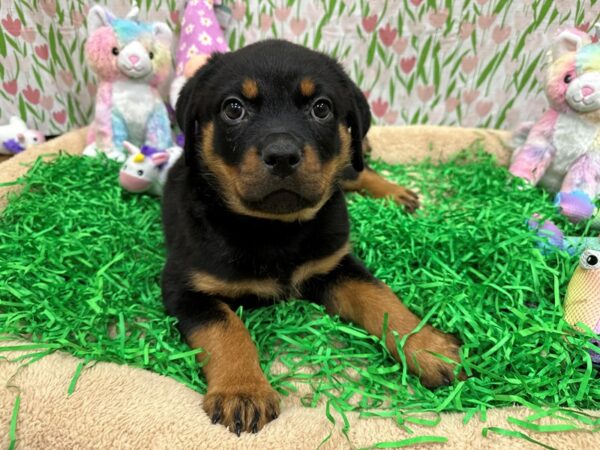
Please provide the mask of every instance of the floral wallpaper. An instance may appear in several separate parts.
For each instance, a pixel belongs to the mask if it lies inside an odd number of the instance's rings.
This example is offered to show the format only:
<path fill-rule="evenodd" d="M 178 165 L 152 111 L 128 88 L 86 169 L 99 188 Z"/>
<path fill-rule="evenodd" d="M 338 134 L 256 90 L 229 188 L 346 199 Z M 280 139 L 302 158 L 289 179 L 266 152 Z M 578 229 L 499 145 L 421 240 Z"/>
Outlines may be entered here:
<path fill-rule="evenodd" d="M 267 37 L 285 38 L 336 56 L 363 90 L 372 108 L 375 122 L 382 124 L 425 123 L 509 128 L 540 114 L 546 106 L 541 84 L 545 54 L 549 39 L 559 27 L 576 25 L 587 30 L 600 19 L 600 0 L 257 0 L 241 1 L 223 0 L 218 14 L 227 25 L 226 38 L 232 50 Z M 57 134 L 90 121 L 96 82 L 85 63 L 83 48 L 86 36 L 85 15 L 94 2 L 83 0 L 0 0 L 0 123 L 7 122 L 10 115 L 21 115 L 30 125 L 50 134 Z M 137 0 L 144 19 L 165 20 L 177 31 L 185 0 Z M 101 0 L 119 15 L 124 15 L 131 6 L 125 1 Z"/>

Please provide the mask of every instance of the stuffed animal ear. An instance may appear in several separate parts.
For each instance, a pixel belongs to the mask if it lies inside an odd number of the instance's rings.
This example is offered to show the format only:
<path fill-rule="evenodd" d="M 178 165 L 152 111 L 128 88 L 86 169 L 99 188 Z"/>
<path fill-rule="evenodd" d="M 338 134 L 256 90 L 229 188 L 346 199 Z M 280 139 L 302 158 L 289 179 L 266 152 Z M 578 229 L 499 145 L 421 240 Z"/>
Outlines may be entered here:
<path fill-rule="evenodd" d="M 13 127 L 14 127 L 18 126 L 22 128 L 26 128 L 26 125 L 24 121 L 18 116 L 11 116 L 9 120 L 9 124 Z"/>
<path fill-rule="evenodd" d="M 127 141 L 125 141 L 124 140 L 123 145 L 130 155 L 132 156 L 138 153 L 140 153 L 140 149 L 138 147 Z"/>
<path fill-rule="evenodd" d="M 89 11 L 87 17 L 87 25 L 88 35 L 93 33 L 98 29 L 105 26 L 109 26 L 110 24 L 116 17 L 108 10 L 99 5 L 94 5 Z"/>
<path fill-rule="evenodd" d="M 173 35 L 171 30 L 168 25 L 162 22 L 156 22 L 152 24 L 153 35 L 156 39 L 161 42 L 166 46 L 170 46 L 172 41 Z"/>
<path fill-rule="evenodd" d="M 130 20 L 134 20 L 138 18 L 139 12 L 140 11 L 138 6 L 136 5 L 134 5 L 130 11 L 128 13 L 125 18 Z"/>
<path fill-rule="evenodd" d="M 573 30 L 563 30 L 556 38 L 553 43 L 552 52 L 553 59 L 556 59 L 567 53 L 575 52 L 585 45 L 591 43 L 591 38 L 584 33 Z"/>
<path fill-rule="evenodd" d="M 158 166 L 159 166 L 168 162 L 170 155 L 166 152 L 160 152 L 152 155 L 151 158 L 153 165 Z"/>

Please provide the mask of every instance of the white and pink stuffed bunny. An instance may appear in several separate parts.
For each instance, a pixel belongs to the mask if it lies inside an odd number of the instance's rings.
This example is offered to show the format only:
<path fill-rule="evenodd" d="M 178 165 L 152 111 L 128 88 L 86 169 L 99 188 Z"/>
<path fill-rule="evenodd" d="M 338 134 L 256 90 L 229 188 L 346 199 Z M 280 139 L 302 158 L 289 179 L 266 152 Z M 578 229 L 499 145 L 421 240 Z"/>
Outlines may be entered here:
<path fill-rule="evenodd" d="M 553 42 L 550 64 L 548 68 L 545 89 L 551 107 L 532 127 L 524 143 L 515 151 L 510 169 L 511 174 L 522 178 L 532 185 L 539 184 L 557 194 L 555 202 L 561 212 L 574 222 L 588 219 L 596 213 L 594 203 L 600 196 L 600 44 L 594 43 L 589 35 L 575 28 L 571 28 L 561 31 Z"/>
<path fill-rule="evenodd" d="M 119 175 L 119 180 L 120 184 L 125 190 L 135 193 L 142 193 L 146 192 L 155 195 L 162 195 L 163 187 L 165 183 L 169 169 L 172 167 L 182 154 L 182 150 L 179 146 L 174 146 L 162 151 L 145 146 L 140 149 L 136 146 L 126 141 L 125 140 L 124 145 L 128 152 L 129 156 L 121 168 Z"/>

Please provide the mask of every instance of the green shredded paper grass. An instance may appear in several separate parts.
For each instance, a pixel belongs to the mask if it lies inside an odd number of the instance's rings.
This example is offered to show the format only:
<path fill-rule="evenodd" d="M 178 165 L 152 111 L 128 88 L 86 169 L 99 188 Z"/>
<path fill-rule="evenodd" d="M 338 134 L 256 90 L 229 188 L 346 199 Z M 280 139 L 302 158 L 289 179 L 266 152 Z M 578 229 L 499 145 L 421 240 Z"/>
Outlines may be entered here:
<path fill-rule="evenodd" d="M 326 399 L 326 415 L 347 430 L 346 412 L 359 411 L 363 417 L 384 416 L 410 431 L 413 424 L 431 426 L 431 433 L 402 441 L 373 443 L 372 448 L 387 448 L 446 441 L 434 431 L 443 411 L 465 411 L 465 423 L 474 416 L 484 419 L 489 408 L 517 405 L 529 406 L 532 415 L 526 420 L 510 419 L 507 428 L 482 428 L 483 434 L 498 433 L 536 442 L 527 431 L 600 430 L 600 419 L 577 411 L 582 408 L 600 409 L 600 380 L 589 356 L 589 335 L 573 331 L 562 319 L 564 293 L 578 258 L 559 251 L 545 256 L 538 251 L 535 233 L 527 229 L 526 220 L 535 212 L 552 219 L 570 234 L 584 234 L 586 227 L 576 227 L 557 217 L 550 196 L 538 189 L 519 189 L 521 182 L 509 179 L 505 169 L 497 167 L 491 155 L 466 151 L 448 163 L 395 166 L 374 162 L 373 166 L 390 178 L 420 191 L 424 207 L 411 216 L 390 201 L 349 195 L 354 252 L 414 310 L 430 324 L 457 335 L 464 342 L 461 353 L 468 379 L 433 391 L 426 389 L 398 363 L 393 360 L 379 338 L 367 335 L 363 330 L 326 315 L 322 307 L 297 300 L 255 310 L 238 310 L 258 347 L 263 368 L 275 389 L 287 396 L 300 383 L 310 384 L 312 394 L 301 398 L 306 407 Z M 162 305 L 159 278 L 165 256 L 158 198 L 125 193 L 117 182 L 118 165 L 111 161 L 62 155 L 48 164 L 37 161 L 22 180 L 23 192 L 11 197 L 8 207 L 0 215 L 0 324 L 3 335 L 27 337 L 31 343 L 18 348 L 34 351 L 22 361 L 28 364 L 58 349 L 82 358 L 68 390 L 72 393 L 88 362 L 107 361 L 141 367 L 173 378 L 202 393 L 207 387 L 199 373 L 194 352 L 182 341 L 173 318 L 167 317 Z M 546 416 L 560 419 L 560 425 L 541 425 L 536 422 Z M 16 435 L 17 402 L 10 431 L 13 443 Z M 270 371 L 275 360 L 285 365 L 284 373 Z M 0 351 L 15 350 L 0 343 Z"/>

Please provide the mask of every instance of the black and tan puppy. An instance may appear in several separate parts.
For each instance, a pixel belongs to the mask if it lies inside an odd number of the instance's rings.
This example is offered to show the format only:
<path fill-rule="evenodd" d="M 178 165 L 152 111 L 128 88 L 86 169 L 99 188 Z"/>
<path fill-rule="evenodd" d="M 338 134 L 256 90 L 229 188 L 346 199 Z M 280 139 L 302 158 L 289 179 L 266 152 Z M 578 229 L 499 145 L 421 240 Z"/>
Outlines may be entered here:
<path fill-rule="evenodd" d="M 384 314 L 388 316 L 389 329 L 404 335 L 413 331 L 419 322 L 388 287 L 373 277 L 350 252 L 348 215 L 341 186 L 393 195 L 413 208 L 417 199 L 408 191 L 386 182 L 363 166 L 362 143 L 370 122 L 370 113 L 363 95 L 334 60 L 324 55 L 284 41 L 263 41 L 235 52 L 214 56 L 185 86 L 176 107 L 177 118 L 186 138 L 185 158 L 172 167 L 164 193 L 163 218 L 168 252 L 162 283 L 164 302 L 169 313 L 177 317 L 181 331 L 192 347 L 206 350 L 198 356 L 209 386 L 203 405 L 209 417 L 236 432 L 258 430 L 279 415 L 279 399 L 261 370 L 256 349 L 247 330 L 234 311 L 238 305 L 260 306 L 261 302 L 297 297 L 323 304 L 329 313 L 338 315 L 379 336 L 383 330 Z M 437 353 L 458 361 L 457 340 L 428 326 L 408 338 L 403 350 L 410 370 L 418 375 L 426 386 L 433 387 L 452 382 L 454 366 L 431 354 Z M 399 358 L 391 330 L 386 337 L 389 350 Z"/>

